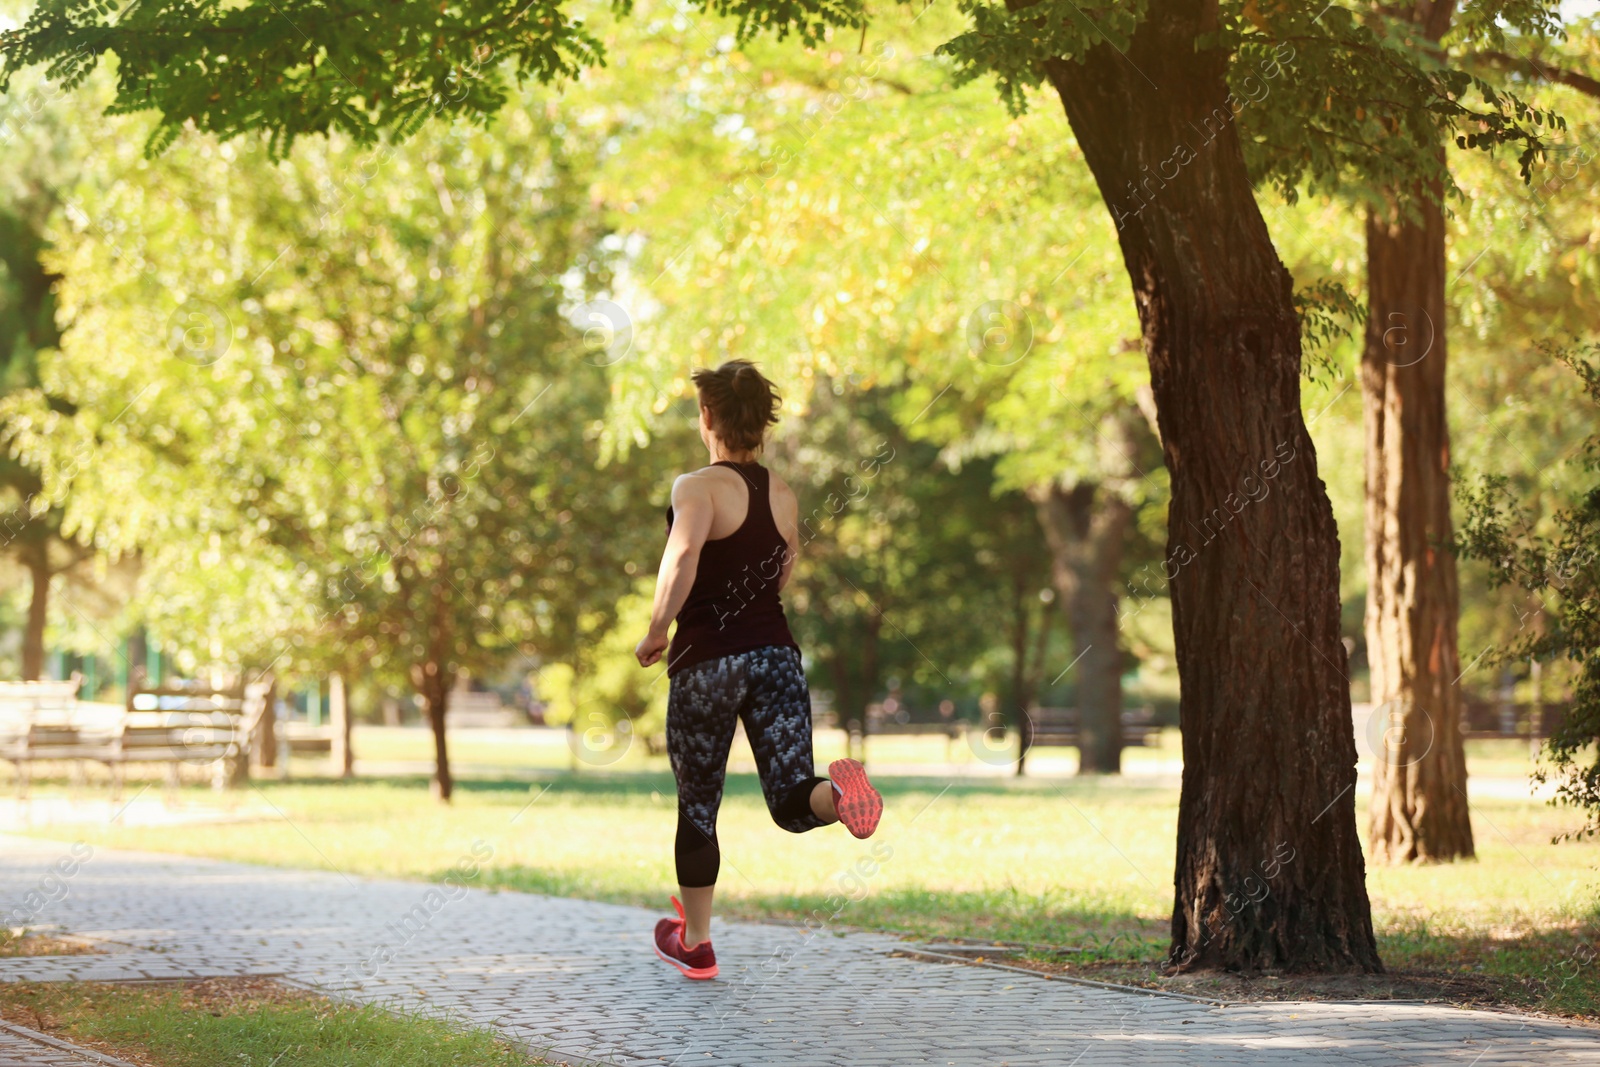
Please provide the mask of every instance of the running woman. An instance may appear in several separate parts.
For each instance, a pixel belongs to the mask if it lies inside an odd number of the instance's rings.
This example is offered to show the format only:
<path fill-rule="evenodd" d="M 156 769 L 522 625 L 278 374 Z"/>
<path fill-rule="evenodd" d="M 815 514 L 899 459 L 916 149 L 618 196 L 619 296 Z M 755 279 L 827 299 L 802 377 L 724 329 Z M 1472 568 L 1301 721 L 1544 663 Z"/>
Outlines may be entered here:
<path fill-rule="evenodd" d="M 829 765 L 830 780 L 814 776 L 810 700 L 797 645 L 788 628 L 779 594 L 789 580 L 799 547 L 797 498 L 787 484 L 756 461 L 767 427 L 777 421 L 778 393 L 750 362 L 738 360 L 692 374 L 699 398 L 701 439 L 709 451 L 710 465 L 675 479 L 667 512 L 668 540 L 659 570 L 649 631 L 636 647 L 638 663 L 648 668 L 666 656 L 670 685 L 665 739 L 679 794 L 674 853 L 681 898 L 671 898 L 679 918 L 659 920 L 655 930 L 656 954 L 692 979 L 712 979 L 718 972 L 709 929 L 720 857 L 715 827 L 736 720 L 742 720 L 756 761 L 766 803 L 776 824 L 796 834 L 839 821 L 857 838 L 868 838 L 877 827 L 883 803 L 858 760 L 842 759 Z M 674 618 L 678 624 L 669 646 L 668 625 Z"/>

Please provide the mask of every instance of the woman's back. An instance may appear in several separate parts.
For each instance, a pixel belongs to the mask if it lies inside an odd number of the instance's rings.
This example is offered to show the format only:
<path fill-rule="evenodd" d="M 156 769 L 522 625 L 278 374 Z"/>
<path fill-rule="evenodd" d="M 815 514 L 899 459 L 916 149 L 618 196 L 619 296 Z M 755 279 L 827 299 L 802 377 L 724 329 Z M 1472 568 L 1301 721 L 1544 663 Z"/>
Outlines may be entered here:
<path fill-rule="evenodd" d="M 795 506 L 793 494 L 760 463 L 722 461 L 686 477 L 698 480 L 697 488 L 710 502 L 709 531 L 699 553 L 694 583 L 677 617 L 677 628 L 667 656 L 669 674 L 707 660 L 770 645 L 797 647 L 790 633 L 779 596 L 792 565 Z M 667 516 L 669 533 L 675 517 L 669 505 Z"/>
<path fill-rule="evenodd" d="M 758 463 L 741 464 L 724 461 L 704 467 L 683 477 L 702 480 L 711 497 L 714 510 L 708 539 L 717 540 L 729 536 L 743 524 L 747 516 L 750 497 L 749 479 L 740 471 L 741 466 L 753 466 L 766 472 L 769 484 L 768 490 L 770 509 L 774 522 L 791 544 L 796 540 L 797 497 L 783 479 Z M 668 506 L 669 529 L 672 508 Z"/>

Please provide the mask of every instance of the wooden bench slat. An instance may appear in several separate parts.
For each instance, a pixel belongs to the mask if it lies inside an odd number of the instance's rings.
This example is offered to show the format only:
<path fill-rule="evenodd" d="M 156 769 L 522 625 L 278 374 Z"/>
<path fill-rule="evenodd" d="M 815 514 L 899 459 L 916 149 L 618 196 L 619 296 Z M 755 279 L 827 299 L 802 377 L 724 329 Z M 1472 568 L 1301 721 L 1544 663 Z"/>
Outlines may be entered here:
<path fill-rule="evenodd" d="M 1052 746 L 1075 747 L 1081 743 L 1081 716 L 1078 708 L 1041 708 L 1030 711 L 1034 746 Z M 1158 740 L 1160 732 L 1153 707 L 1137 707 L 1122 710 L 1121 718 L 1124 747 L 1150 746 Z"/>

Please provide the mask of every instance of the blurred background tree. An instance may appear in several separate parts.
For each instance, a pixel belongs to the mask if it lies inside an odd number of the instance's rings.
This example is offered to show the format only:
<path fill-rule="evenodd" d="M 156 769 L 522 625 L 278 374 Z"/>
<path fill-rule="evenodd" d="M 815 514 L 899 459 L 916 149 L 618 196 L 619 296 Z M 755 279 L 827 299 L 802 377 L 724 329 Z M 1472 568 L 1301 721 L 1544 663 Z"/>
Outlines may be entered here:
<path fill-rule="evenodd" d="M 40 388 L 39 359 L 60 343 L 61 333 L 55 289 L 61 277 L 47 266 L 47 226 L 74 181 L 74 151 L 83 141 L 61 104 L 64 90 L 60 84 L 35 73 L 0 102 L 0 142 L 8 161 L 0 170 L 0 396 Z M 44 676 L 51 587 L 58 576 L 79 579 L 79 584 L 93 589 L 92 549 L 62 530 L 62 508 L 45 493 L 37 471 L 8 453 L 0 458 L 0 543 L 26 579 L 28 593 L 18 667 L 21 678 L 34 681 Z M 71 409 L 61 398 L 47 397 L 47 401 L 62 411 Z"/>
<path fill-rule="evenodd" d="M 41 368 L 42 389 L 14 393 L 5 406 L 18 456 L 65 505 L 64 528 L 112 555 L 139 550 L 152 577 L 143 607 L 148 624 L 206 661 L 241 657 L 257 665 L 373 674 L 412 686 L 436 734 L 436 790 L 446 799 L 453 788 L 443 733 L 450 692 L 461 673 L 486 671 L 515 652 L 566 655 L 581 636 L 572 621 L 582 612 L 608 613 L 630 581 L 622 565 L 640 544 L 650 486 L 641 461 L 593 473 L 606 399 L 605 351 L 588 349 L 567 308 L 607 284 L 605 230 L 586 196 L 586 154 L 536 111 L 513 117 L 494 135 L 467 127 L 376 153 L 345 144 L 311 145 L 277 165 L 258 147 L 185 142 L 153 166 L 128 147 L 96 156 L 58 231 L 61 313 L 73 326 Z"/>

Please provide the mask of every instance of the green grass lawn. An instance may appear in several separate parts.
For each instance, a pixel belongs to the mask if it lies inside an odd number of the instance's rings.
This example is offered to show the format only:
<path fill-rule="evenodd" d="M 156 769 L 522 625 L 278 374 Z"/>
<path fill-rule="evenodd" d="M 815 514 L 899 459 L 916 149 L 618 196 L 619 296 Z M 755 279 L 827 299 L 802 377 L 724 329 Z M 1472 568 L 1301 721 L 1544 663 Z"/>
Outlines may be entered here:
<path fill-rule="evenodd" d="M 449 742 L 453 765 L 468 772 L 513 775 L 526 772 L 571 769 L 577 762 L 562 731 L 530 730 L 496 731 L 489 737 L 482 730 L 451 730 Z M 870 738 L 869 756 L 874 763 L 893 765 L 946 765 L 981 768 L 986 755 L 982 733 L 973 732 L 969 739 L 948 743 L 942 735 L 889 735 Z M 358 725 L 353 730 L 352 747 L 362 763 L 379 764 L 399 762 L 432 765 L 434 739 L 425 727 L 381 727 Z M 1159 745 L 1126 749 L 1123 762 L 1132 769 L 1171 764 L 1181 756 L 1177 730 L 1162 732 Z M 604 769 L 616 771 L 667 771 L 668 765 L 665 755 L 651 755 L 642 742 L 603 755 Z M 819 766 L 847 754 L 842 731 L 818 730 L 814 753 Z M 1075 749 L 1047 748 L 1038 750 L 1038 758 L 1075 763 Z M 327 760 L 296 757 L 295 770 L 308 774 L 323 773 Z M 750 763 L 750 751 L 741 739 L 732 753 L 733 764 Z M 1003 762 L 1009 759 L 1015 739 L 1008 739 L 1006 749 L 990 757 Z"/>
<path fill-rule="evenodd" d="M 290 1064 L 303 1067 L 516 1067 L 540 1064 L 485 1030 L 464 1030 L 437 1020 L 393 1014 L 375 1007 L 347 1006 L 255 979 L 136 986 L 93 983 L 0 983 L 0 1015 L 11 1021 L 117 1056 L 167 1067 L 273 1067 Z"/>
<path fill-rule="evenodd" d="M 1164 953 L 1171 902 L 1177 792 L 1169 776 L 1055 780 L 963 777 L 884 777 L 886 812 L 878 837 L 863 843 L 833 827 L 796 837 L 772 826 L 753 774 L 731 775 L 719 830 L 725 859 L 719 894 L 723 914 L 797 919 L 846 899 L 836 923 L 932 936 L 986 938 L 1083 949 L 1082 958 L 1154 962 Z M 524 770 L 523 778 L 463 779 L 450 807 L 429 799 L 425 778 L 261 783 L 237 798 L 261 817 L 216 828 L 72 826 L 69 833 L 96 844 L 200 854 L 238 860 L 417 878 L 439 878 L 480 841 L 494 850 L 482 876 L 485 886 L 641 904 L 666 911 L 672 886 L 673 785 L 666 771 Z M 1594 976 L 1600 848 L 1592 843 L 1551 844 L 1551 837 L 1580 823 L 1576 813 L 1488 788 L 1472 802 L 1479 860 L 1445 866 L 1371 869 L 1368 878 L 1384 958 L 1393 969 L 1498 976 L 1514 984 L 1508 998 L 1570 1012 L 1595 1014 L 1600 984 Z M 1471 750 L 1473 772 L 1526 773 L 1526 749 L 1509 742 Z M 216 793 L 184 790 L 184 803 L 216 804 Z M 1172 759 L 1171 748 L 1141 751 L 1141 758 Z M 63 836 L 67 827 L 36 828 L 40 836 Z M 937 745 L 943 740 L 910 738 L 895 743 Z"/>

